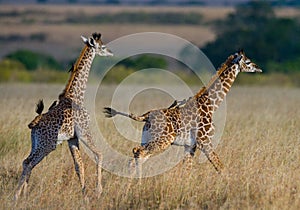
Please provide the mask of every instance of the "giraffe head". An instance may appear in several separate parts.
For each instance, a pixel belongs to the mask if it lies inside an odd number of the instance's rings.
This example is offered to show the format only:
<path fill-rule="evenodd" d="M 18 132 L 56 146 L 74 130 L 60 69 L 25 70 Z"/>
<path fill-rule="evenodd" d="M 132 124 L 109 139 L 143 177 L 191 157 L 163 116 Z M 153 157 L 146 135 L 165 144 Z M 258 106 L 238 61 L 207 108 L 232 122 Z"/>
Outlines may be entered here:
<path fill-rule="evenodd" d="M 97 55 L 98 54 L 100 56 L 113 56 L 113 54 L 103 43 L 101 39 L 101 34 L 99 33 L 93 33 L 91 37 L 87 38 L 83 36 L 81 36 L 82 39 L 84 43 L 90 47 L 94 48 Z"/>
<path fill-rule="evenodd" d="M 253 63 L 249 58 L 247 58 L 243 50 L 241 50 L 237 52 L 233 55 L 231 62 L 233 65 L 236 64 L 237 64 L 238 68 L 236 68 L 237 73 L 242 72 L 262 72 L 262 71 L 257 64 Z"/>

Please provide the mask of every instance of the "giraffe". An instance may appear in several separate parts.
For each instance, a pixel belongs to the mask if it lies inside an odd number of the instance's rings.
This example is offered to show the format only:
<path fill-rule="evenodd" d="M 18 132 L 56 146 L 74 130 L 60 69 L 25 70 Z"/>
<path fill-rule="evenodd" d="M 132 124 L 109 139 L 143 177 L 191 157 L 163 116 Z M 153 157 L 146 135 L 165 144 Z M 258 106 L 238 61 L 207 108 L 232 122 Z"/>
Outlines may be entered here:
<path fill-rule="evenodd" d="M 206 87 L 202 87 L 194 96 L 186 100 L 178 102 L 176 101 L 170 106 L 166 108 L 151 110 L 139 116 L 129 113 L 123 113 L 108 107 L 103 108 L 107 118 L 117 115 L 122 115 L 137 121 L 145 123 L 143 127 L 141 145 L 133 148 L 133 154 L 135 162 L 136 172 L 140 177 L 141 173 L 141 164 L 154 154 L 159 153 L 165 150 L 171 145 L 184 146 L 184 161 L 191 162 L 197 148 L 204 153 L 219 174 L 224 167 L 213 147 L 211 142 L 215 129 L 212 116 L 218 108 L 230 89 L 239 72 L 263 72 L 257 65 L 247 58 L 243 50 L 240 50 L 227 58 L 227 60 L 221 65 L 216 73 L 211 79 Z"/>
<path fill-rule="evenodd" d="M 96 55 L 103 56 L 113 56 L 112 52 L 101 42 L 101 33 L 93 33 L 90 38 L 81 37 L 85 45 L 78 59 L 71 69 L 71 73 L 68 82 L 63 91 L 59 96 L 58 104 L 55 100 L 46 113 L 42 113 L 44 106 L 42 99 L 38 102 L 36 110 L 37 114 L 38 114 L 28 126 L 31 130 L 31 151 L 29 155 L 23 162 L 23 169 L 15 195 L 15 200 L 17 200 L 22 192 L 26 190 L 32 169 L 45 157 L 51 152 L 55 150 L 58 144 L 62 143 L 64 140 L 68 140 L 68 144 L 74 163 L 76 172 L 79 178 L 83 194 L 85 194 L 85 189 L 84 168 L 79 149 L 79 140 L 89 148 L 94 155 L 97 167 L 97 176 L 96 191 L 98 196 L 100 195 L 102 190 L 101 181 L 101 172 L 102 156 L 98 148 L 94 145 L 89 127 L 89 115 L 84 105 L 84 94 L 86 89 L 89 73 L 93 60 Z"/>

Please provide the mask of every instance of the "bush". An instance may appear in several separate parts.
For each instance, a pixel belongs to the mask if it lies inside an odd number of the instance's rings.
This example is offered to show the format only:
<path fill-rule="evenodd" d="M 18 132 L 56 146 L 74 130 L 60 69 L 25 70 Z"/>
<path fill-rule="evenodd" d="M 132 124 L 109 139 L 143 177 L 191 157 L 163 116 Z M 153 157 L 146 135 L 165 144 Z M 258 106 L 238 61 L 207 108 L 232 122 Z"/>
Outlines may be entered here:
<path fill-rule="evenodd" d="M 0 82 L 30 82 L 32 79 L 30 73 L 26 71 L 26 70 L 23 64 L 17 61 L 6 59 L 5 59 L 0 62 Z"/>
<path fill-rule="evenodd" d="M 6 56 L 6 58 L 8 58 L 11 60 L 17 61 L 23 64 L 27 70 L 31 71 L 43 68 L 46 69 L 51 69 L 58 70 L 62 69 L 62 66 L 52 57 L 48 55 L 43 54 L 34 52 L 27 50 L 19 50 Z"/>
<path fill-rule="evenodd" d="M 24 65 L 18 61 L 7 59 L 5 59 L 0 62 L 0 82 L 26 82 L 24 83 L 30 82 L 51 83 L 65 83 L 69 77 L 69 73 L 50 70 L 44 69 L 39 69 L 35 71 L 27 71 Z"/>

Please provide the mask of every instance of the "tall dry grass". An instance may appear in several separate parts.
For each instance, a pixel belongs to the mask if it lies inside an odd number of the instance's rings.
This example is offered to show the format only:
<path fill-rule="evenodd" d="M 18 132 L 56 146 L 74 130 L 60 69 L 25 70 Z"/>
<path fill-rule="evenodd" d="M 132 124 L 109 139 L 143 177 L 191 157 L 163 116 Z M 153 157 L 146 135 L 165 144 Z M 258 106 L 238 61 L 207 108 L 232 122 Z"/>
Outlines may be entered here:
<path fill-rule="evenodd" d="M 299 89 L 288 89 L 261 87 L 236 87 L 232 89 L 227 98 L 227 120 L 222 139 L 216 150 L 227 169 L 219 176 L 208 161 L 200 164 L 195 164 L 190 174 L 183 173 L 181 164 L 166 173 L 153 177 L 142 179 L 142 185 L 138 185 L 137 181 L 115 175 L 107 171 L 103 171 L 103 194 L 99 200 L 93 193 L 95 182 L 95 164 L 83 152 L 89 201 L 85 201 L 82 197 L 78 180 L 74 171 L 73 162 L 66 143 L 61 145 L 38 165 L 33 171 L 28 190 L 28 194 L 20 199 L 18 203 L 13 203 L 13 195 L 22 169 L 21 164 L 23 159 L 30 153 L 30 132 L 26 125 L 35 117 L 34 108 L 35 102 L 40 98 L 44 98 L 46 106 L 51 104 L 63 88 L 59 85 L 8 85 L 0 84 L 0 91 L 0 197 L 2 209 L 151 209 L 284 209 L 300 209 L 300 131 L 300 98 Z M 123 151 L 129 155 L 134 144 L 124 144 L 123 139 L 117 138 L 116 131 L 111 120 L 106 120 L 98 108 L 96 114 L 99 122 L 110 136 L 111 145 L 117 150 Z M 147 102 L 154 106 L 169 106 L 169 101 L 165 103 L 164 97 L 156 96 L 156 100 L 151 100 L 144 94 L 134 100 L 133 107 L 140 113 L 149 109 Z M 96 103 L 97 107 L 109 105 L 113 87 L 104 87 L 105 91 Z M 140 123 L 136 126 L 142 127 Z"/>

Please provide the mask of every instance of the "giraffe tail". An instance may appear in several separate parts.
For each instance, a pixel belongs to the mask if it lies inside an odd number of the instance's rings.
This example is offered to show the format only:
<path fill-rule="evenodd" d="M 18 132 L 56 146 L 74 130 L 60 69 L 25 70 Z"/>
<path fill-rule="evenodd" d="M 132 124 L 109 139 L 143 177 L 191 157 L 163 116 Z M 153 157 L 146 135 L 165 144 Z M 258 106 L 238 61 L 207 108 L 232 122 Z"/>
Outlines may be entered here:
<path fill-rule="evenodd" d="M 39 116 L 41 114 L 44 108 L 44 104 L 42 99 L 40 99 L 36 105 L 36 112 Z"/>
<path fill-rule="evenodd" d="M 108 107 L 104 107 L 104 111 L 102 111 L 106 114 L 104 115 L 108 118 L 111 118 L 117 115 L 121 115 L 132 119 L 139 122 L 143 122 L 146 121 L 148 117 L 148 113 L 144 114 L 140 116 L 136 116 L 131 113 L 129 114 L 121 112 L 118 111 L 112 108 Z"/>
<path fill-rule="evenodd" d="M 44 108 L 44 104 L 42 99 L 40 99 L 36 105 L 36 110 L 35 110 L 38 115 L 39 116 L 36 116 L 34 120 L 31 121 L 28 125 L 29 128 L 31 129 L 35 127 L 38 123 L 40 120 L 42 116 L 41 114 L 42 114 Z"/>
<path fill-rule="evenodd" d="M 108 107 L 104 107 L 104 111 L 103 112 L 105 113 L 105 117 L 110 118 L 114 117 L 115 115 L 119 114 L 119 112 L 112 108 Z"/>

